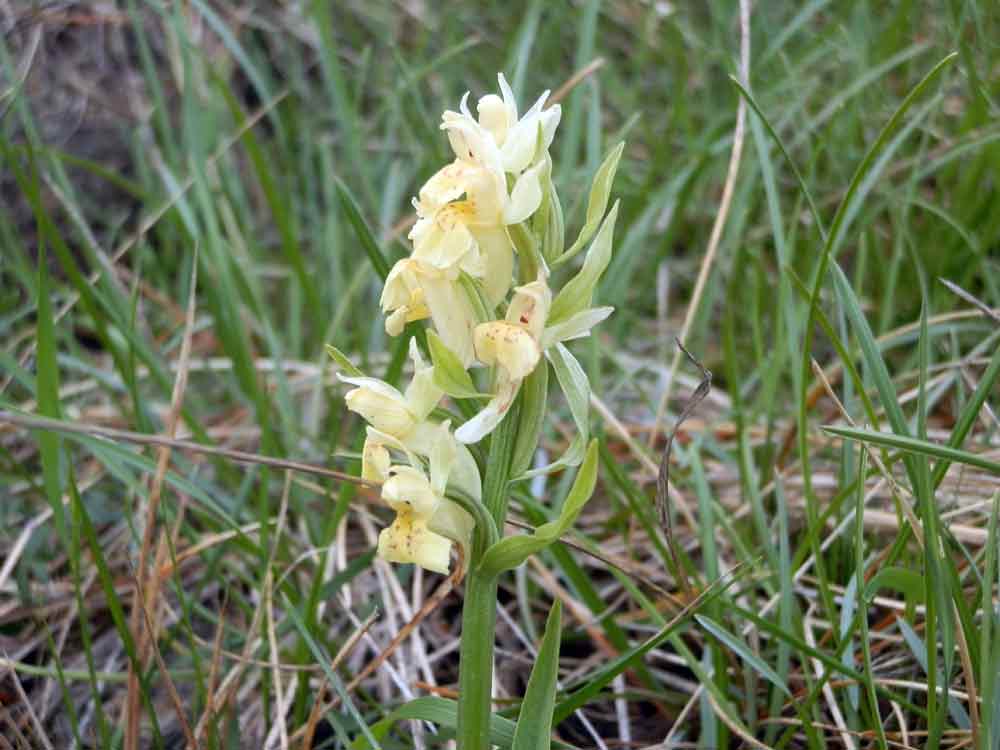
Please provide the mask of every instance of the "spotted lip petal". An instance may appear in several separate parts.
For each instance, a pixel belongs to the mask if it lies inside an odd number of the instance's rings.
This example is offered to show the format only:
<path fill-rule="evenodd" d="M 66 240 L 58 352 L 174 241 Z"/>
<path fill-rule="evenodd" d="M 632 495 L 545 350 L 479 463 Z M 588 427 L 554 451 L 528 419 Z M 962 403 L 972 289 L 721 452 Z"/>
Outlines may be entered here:
<path fill-rule="evenodd" d="M 451 541 L 445 537 L 430 530 L 428 522 L 409 513 L 404 512 L 398 514 L 392 525 L 380 532 L 377 553 L 380 558 L 396 563 L 412 563 L 431 571 L 447 575 L 449 571 Z"/>
<path fill-rule="evenodd" d="M 538 342 L 525 327 L 499 321 L 477 325 L 474 338 L 477 359 L 485 364 L 503 367 L 512 379 L 522 379 L 532 372 L 540 360 L 541 352 Z"/>

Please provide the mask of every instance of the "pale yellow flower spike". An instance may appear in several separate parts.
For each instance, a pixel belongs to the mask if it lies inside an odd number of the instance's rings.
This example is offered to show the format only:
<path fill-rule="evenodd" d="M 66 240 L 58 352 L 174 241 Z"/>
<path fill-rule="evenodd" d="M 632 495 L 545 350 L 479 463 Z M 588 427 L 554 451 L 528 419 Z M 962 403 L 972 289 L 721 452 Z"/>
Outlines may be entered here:
<path fill-rule="evenodd" d="M 558 104 L 545 109 L 548 92 L 544 93 L 520 120 L 513 93 L 502 73 L 497 76 L 502 96 L 491 94 L 479 99 L 477 121 L 468 109 L 468 93 L 463 97 L 459 112 L 445 111 L 441 126 L 447 134 L 456 158 L 425 182 L 413 204 L 419 218 L 408 235 L 414 247 L 411 257 L 398 261 L 387 278 L 381 299 L 388 335 L 400 335 L 406 323 L 430 317 L 441 338 L 467 368 L 474 360 L 473 330 L 478 321 L 467 292 L 458 282 L 461 272 L 482 283 L 486 304 L 493 309 L 505 298 L 513 280 L 514 248 L 505 227 L 528 220 L 540 207 L 543 196 L 541 181 L 548 157 L 537 152 L 540 133 L 544 150 L 548 150 L 562 114 Z M 508 192 L 508 175 L 513 177 L 513 185 Z"/>

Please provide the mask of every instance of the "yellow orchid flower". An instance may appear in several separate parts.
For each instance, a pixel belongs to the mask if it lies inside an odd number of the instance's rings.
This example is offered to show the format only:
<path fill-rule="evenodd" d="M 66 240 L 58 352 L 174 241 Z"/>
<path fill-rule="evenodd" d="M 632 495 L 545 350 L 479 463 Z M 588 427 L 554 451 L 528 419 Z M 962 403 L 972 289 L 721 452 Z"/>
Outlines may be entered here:
<path fill-rule="evenodd" d="M 388 313 L 385 326 L 388 335 L 395 336 L 401 333 L 406 323 L 430 317 L 441 339 L 466 367 L 474 361 L 473 332 L 478 319 L 468 294 L 457 280 L 459 265 L 439 267 L 416 256 L 399 260 L 390 271 L 385 282 L 380 302 L 383 312 Z"/>
<path fill-rule="evenodd" d="M 457 430 L 455 436 L 458 441 L 469 444 L 478 442 L 499 424 L 515 399 L 522 382 L 537 366 L 545 349 L 559 342 L 588 336 L 591 328 L 609 316 L 614 308 L 606 307 L 587 309 L 552 327 L 545 327 L 553 297 L 542 272 L 536 281 L 516 288 L 504 321 L 484 323 L 475 328 L 474 345 L 477 359 L 484 364 L 496 367 L 496 389 L 488 405 Z"/>
<path fill-rule="evenodd" d="M 550 91 L 545 91 L 519 120 L 516 101 L 512 90 L 503 74 L 498 72 L 498 80 L 503 99 L 492 94 L 482 97 L 478 103 L 479 124 L 489 132 L 500 149 L 503 167 L 506 172 L 518 174 L 528 167 L 535 156 L 539 127 L 542 132 L 544 151 L 549 148 L 561 118 L 561 107 L 557 104 L 544 108 Z"/>
<path fill-rule="evenodd" d="M 429 482 L 422 472 L 410 466 L 394 466 L 390 471 L 392 476 L 383 484 L 382 497 L 397 513 L 394 523 L 379 534 L 377 554 L 390 562 L 405 563 L 414 563 L 433 571 L 448 574 L 451 540 L 430 530 L 428 522 L 442 501 L 433 491 Z"/>
<path fill-rule="evenodd" d="M 541 174 L 545 167 L 544 159 L 535 157 L 540 129 L 545 150 L 550 144 L 562 113 L 558 105 L 542 110 L 548 94 L 543 94 L 525 116 L 519 120 L 513 94 L 503 75 L 498 75 L 503 98 L 491 94 L 480 99 L 478 106 L 479 120 L 474 119 L 467 105 L 468 93 L 463 97 L 459 112 L 445 111 L 441 126 L 447 133 L 456 159 L 429 179 L 413 202 L 419 218 L 409 236 L 414 244 L 414 256 L 441 270 L 458 268 L 483 281 L 487 300 L 493 307 L 501 301 L 509 289 L 513 266 L 513 248 L 505 230 L 505 226 L 523 222 L 537 210 L 542 201 Z M 507 172 L 516 176 L 513 187 L 508 194 Z"/>
<path fill-rule="evenodd" d="M 473 332 L 477 322 L 473 303 L 457 281 L 462 272 L 482 283 L 487 304 L 493 308 L 505 298 L 512 280 L 514 248 L 505 227 L 525 221 L 539 208 L 543 197 L 541 181 L 547 159 L 536 153 L 540 135 L 546 151 L 562 116 L 558 105 L 543 109 L 549 92 L 545 92 L 520 120 L 513 94 L 503 74 L 498 75 L 502 98 L 491 93 L 478 102 L 478 121 L 469 112 L 467 92 L 460 103 L 460 112 L 445 111 L 441 127 L 446 131 L 456 158 L 430 178 L 413 201 L 418 219 L 408 236 L 415 246 L 411 257 L 397 261 L 386 280 L 380 303 L 387 316 L 385 327 L 388 335 L 398 336 L 408 322 L 431 318 L 442 339 L 467 368 L 474 360 Z M 508 191 L 508 174 L 515 176 L 512 188 Z"/>
<path fill-rule="evenodd" d="M 376 482 L 386 482 L 392 462 L 390 449 L 406 455 L 411 464 L 417 463 L 415 456 L 429 457 L 439 477 L 449 477 L 457 487 L 474 499 L 480 499 L 481 481 L 475 460 L 464 445 L 457 445 L 448 430 L 450 422 L 438 423 L 430 421 L 429 417 L 442 398 L 443 392 L 434 382 L 434 367 L 424 359 L 415 340 L 411 340 L 409 354 L 414 366 L 412 378 L 404 393 L 377 378 L 340 376 L 341 381 L 356 386 L 345 395 L 347 408 L 361 416 L 369 424 L 362 453 L 362 478 Z"/>
<path fill-rule="evenodd" d="M 477 469 L 474 487 L 467 481 L 470 477 L 462 477 L 463 467 L 459 457 L 463 454 L 472 460 L 465 447 L 458 445 L 449 430 L 449 422 L 436 425 L 434 433 L 427 436 L 430 442 L 427 452 L 430 462 L 430 479 L 416 466 L 397 465 L 390 467 L 382 489 L 382 499 L 397 512 L 394 522 L 379 534 L 378 555 L 392 562 L 413 563 L 436 572 L 448 574 L 451 543 L 457 542 L 467 549 L 470 543 L 474 522 L 471 515 L 443 495 L 455 469 L 459 469 L 455 484 L 463 485 L 463 491 L 473 490 L 472 497 L 478 502 L 480 489 Z"/>
<path fill-rule="evenodd" d="M 414 376 L 404 393 L 377 378 L 339 376 L 342 381 L 356 387 L 344 395 L 347 408 L 363 417 L 371 426 L 363 453 L 362 477 L 371 481 L 383 481 L 390 462 L 386 443 L 390 441 L 405 447 L 409 443 L 418 444 L 427 427 L 427 419 L 439 402 L 444 392 L 434 384 L 433 374 L 434 368 L 423 359 L 415 340 L 411 340 L 409 353 L 414 365 Z M 373 434 L 384 437 L 372 439 Z"/>

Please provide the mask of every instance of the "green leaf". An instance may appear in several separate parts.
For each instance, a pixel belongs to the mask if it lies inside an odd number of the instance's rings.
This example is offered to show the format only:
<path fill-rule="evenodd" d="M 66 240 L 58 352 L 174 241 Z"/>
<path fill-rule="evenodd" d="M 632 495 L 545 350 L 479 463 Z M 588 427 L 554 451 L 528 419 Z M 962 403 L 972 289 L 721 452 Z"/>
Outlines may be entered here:
<path fill-rule="evenodd" d="M 589 435 L 589 411 L 590 391 L 589 380 L 579 363 L 563 344 L 558 344 L 546 350 L 546 355 L 552 365 L 561 389 L 566 397 L 576 426 L 576 433 L 566 451 L 555 461 L 545 466 L 518 474 L 514 474 L 515 479 L 525 479 L 559 470 L 564 468 L 577 466 L 582 462 Z"/>
<path fill-rule="evenodd" d="M 789 697 L 792 695 L 784 682 L 774 670 L 770 667 L 741 640 L 729 632 L 718 623 L 706 616 L 695 614 L 695 618 L 700 625 L 724 645 L 740 656 L 747 664 Z"/>
<path fill-rule="evenodd" d="M 427 337 L 428 346 L 434 367 L 433 377 L 435 385 L 451 397 L 463 399 L 472 398 L 489 398 L 489 396 L 478 392 L 469 374 L 464 368 L 456 355 L 450 350 L 433 330 L 427 330 Z"/>
<path fill-rule="evenodd" d="M 364 373 L 352 363 L 348 357 L 340 350 L 332 345 L 327 344 L 325 348 L 327 353 L 342 370 L 350 377 L 364 377 Z"/>
<path fill-rule="evenodd" d="M 440 727 L 452 730 L 457 729 L 457 701 L 431 696 L 414 699 L 401 706 L 369 727 L 370 733 L 377 739 L 384 738 L 395 723 L 405 720 L 417 720 L 428 721 Z M 490 717 L 490 742 L 503 748 L 510 748 L 514 740 L 515 732 L 515 723 L 507 718 L 494 714 Z M 352 750 L 366 750 L 373 746 L 364 737 L 360 737 L 351 744 Z M 570 747 L 562 743 L 558 743 L 560 747 Z"/>
<path fill-rule="evenodd" d="M 613 235 L 620 202 L 616 202 L 603 222 L 588 252 L 580 271 L 562 288 L 552 304 L 547 325 L 553 325 L 567 319 L 576 313 L 591 306 L 594 289 L 611 260 Z"/>
<path fill-rule="evenodd" d="M 481 570 L 485 573 L 497 574 L 515 568 L 524 562 L 527 558 L 554 543 L 573 523 L 592 494 L 596 483 L 598 454 L 596 440 L 590 443 L 585 461 L 579 470 L 570 491 L 565 500 L 558 519 L 541 525 L 531 534 L 506 537 L 492 546 L 486 551 L 480 564 Z"/>
<path fill-rule="evenodd" d="M 518 270 L 517 277 L 520 283 L 525 284 L 535 281 L 538 277 L 540 269 L 545 268 L 545 261 L 541 254 L 541 248 L 538 240 L 528 228 L 526 223 L 507 226 L 508 237 L 515 247 L 518 258 Z"/>
<path fill-rule="evenodd" d="M 537 448 L 544 421 L 547 398 L 548 378 L 548 366 L 546 362 L 540 362 L 533 372 L 522 383 L 520 394 L 519 422 L 511 462 L 511 475 L 516 479 L 523 478 L 531 465 Z"/>
<path fill-rule="evenodd" d="M 541 646 L 531 672 L 519 715 L 511 750 L 548 750 L 551 746 L 552 723 L 558 675 L 559 651 L 561 636 L 561 601 L 556 599 L 549 614 Z"/>
<path fill-rule="evenodd" d="M 532 218 L 532 225 L 534 230 L 541 238 L 542 247 L 541 252 L 544 259 L 551 263 L 557 262 L 564 250 L 565 234 L 563 211 L 556 187 L 552 179 L 551 169 L 552 165 L 550 158 L 546 157 L 546 167 L 540 177 L 544 197 L 540 208 Z"/>
<path fill-rule="evenodd" d="M 992 461 L 981 455 L 920 439 L 907 436 L 864 429 L 841 427 L 825 426 L 821 428 L 826 432 L 847 439 L 875 444 L 881 446 L 900 449 L 909 453 L 927 456 L 980 468 L 1000 476 L 1000 462 Z"/>
<path fill-rule="evenodd" d="M 48 266 L 44 243 L 40 243 L 37 286 L 38 300 L 37 361 L 37 396 L 39 413 L 54 418 L 60 418 L 59 376 L 56 352 L 55 330 L 51 296 L 49 289 Z M 38 431 L 37 436 L 42 466 L 43 481 L 59 538 L 65 541 L 68 537 L 62 498 L 62 485 L 59 463 L 60 437 L 52 431 Z"/>
<path fill-rule="evenodd" d="M 870 601 L 880 589 L 886 588 L 903 593 L 909 601 L 920 603 L 924 602 L 924 578 L 915 571 L 896 566 L 890 566 L 880 570 L 868 583 L 865 589 L 865 598 Z"/>
<path fill-rule="evenodd" d="M 594 235 L 606 210 L 614 178 L 625 143 L 621 142 L 612 149 L 596 172 L 592 183 L 584 226 L 571 247 L 554 262 L 555 266 L 561 265 L 577 254 L 590 239 Z"/>
<path fill-rule="evenodd" d="M 1000 377 L 1000 347 L 996 347 L 989 363 L 979 380 L 975 389 L 964 406 L 956 421 L 946 444 L 952 448 L 959 448 L 971 430 L 981 412 L 983 405 L 993 390 L 994 386 Z M 950 461 L 942 460 L 936 463 L 932 475 L 932 488 L 936 489 L 943 480 L 950 465 Z"/>
<path fill-rule="evenodd" d="M 361 213 L 357 203 L 349 189 L 340 178 L 336 178 L 337 192 L 341 207 L 354 230 L 363 249 L 367 255 L 373 267 L 383 281 L 387 278 L 390 268 L 390 264 L 376 242 L 375 238 L 364 219 Z"/>

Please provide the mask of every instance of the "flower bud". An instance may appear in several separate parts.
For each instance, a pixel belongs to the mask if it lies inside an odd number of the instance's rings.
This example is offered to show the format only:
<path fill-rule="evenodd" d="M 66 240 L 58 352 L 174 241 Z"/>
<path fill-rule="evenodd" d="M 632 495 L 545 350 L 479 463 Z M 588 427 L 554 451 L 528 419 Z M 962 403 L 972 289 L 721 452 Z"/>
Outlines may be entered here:
<path fill-rule="evenodd" d="M 479 124 L 491 134 L 498 145 L 502 145 L 506 136 L 509 125 L 507 107 L 501 98 L 493 93 L 480 98 L 477 107 L 479 118 Z"/>

